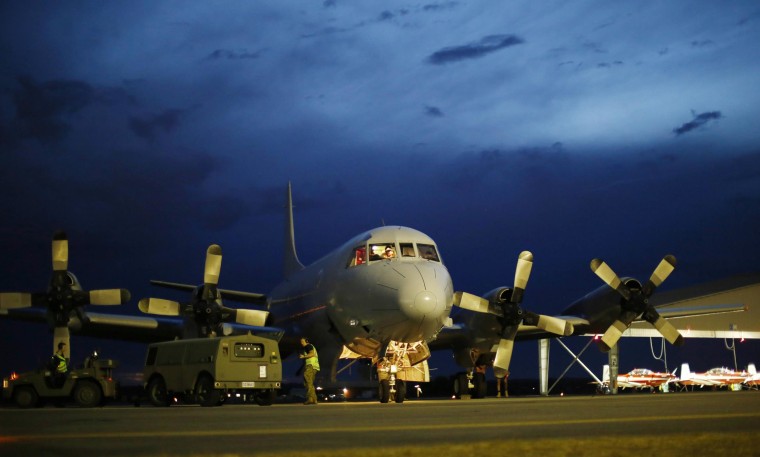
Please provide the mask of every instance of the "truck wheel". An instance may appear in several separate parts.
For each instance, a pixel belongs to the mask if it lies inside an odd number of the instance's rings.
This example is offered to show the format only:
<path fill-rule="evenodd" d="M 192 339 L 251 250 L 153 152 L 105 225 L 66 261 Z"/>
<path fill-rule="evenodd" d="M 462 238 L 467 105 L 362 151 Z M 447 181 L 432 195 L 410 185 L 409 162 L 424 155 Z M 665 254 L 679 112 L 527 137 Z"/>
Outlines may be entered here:
<path fill-rule="evenodd" d="M 388 403 L 390 399 L 390 385 L 389 380 L 385 379 L 380 381 L 378 391 L 380 403 Z"/>
<path fill-rule="evenodd" d="M 36 391 L 33 387 L 29 386 L 21 386 L 14 389 L 13 396 L 14 401 L 19 407 L 24 409 L 29 408 L 36 406 L 39 401 L 39 397 Z"/>
<path fill-rule="evenodd" d="M 94 407 L 100 405 L 103 398 L 102 392 L 98 384 L 90 380 L 79 380 L 74 388 L 73 397 L 74 401 L 81 407 Z"/>
<path fill-rule="evenodd" d="M 269 389 L 271 390 L 266 390 L 258 392 L 254 394 L 254 400 L 258 406 L 271 406 L 274 402 L 275 397 L 276 393 L 274 389 Z"/>
<path fill-rule="evenodd" d="M 202 406 L 207 407 L 221 405 L 221 394 L 219 390 L 214 389 L 213 379 L 206 375 L 204 375 L 198 379 L 195 390 L 197 402 Z"/>
<path fill-rule="evenodd" d="M 147 387 L 147 395 L 150 402 L 153 406 L 160 407 L 167 407 L 171 404 L 164 380 L 159 375 L 150 380 Z"/>
<path fill-rule="evenodd" d="M 395 397 L 394 399 L 396 403 L 403 403 L 406 395 L 406 386 L 405 381 L 399 380 L 397 380 L 396 383 L 395 387 L 396 387 Z"/>

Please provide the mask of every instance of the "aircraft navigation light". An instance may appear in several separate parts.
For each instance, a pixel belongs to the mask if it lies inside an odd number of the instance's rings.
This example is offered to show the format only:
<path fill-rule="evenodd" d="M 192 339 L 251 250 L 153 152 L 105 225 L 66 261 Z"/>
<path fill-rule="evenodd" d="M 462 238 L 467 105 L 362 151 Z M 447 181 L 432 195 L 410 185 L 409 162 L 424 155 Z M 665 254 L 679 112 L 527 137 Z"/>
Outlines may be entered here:
<path fill-rule="evenodd" d="M 349 320 L 349 326 L 355 327 L 359 325 L 359 320 L 354 318 L 353 318 Z"/>

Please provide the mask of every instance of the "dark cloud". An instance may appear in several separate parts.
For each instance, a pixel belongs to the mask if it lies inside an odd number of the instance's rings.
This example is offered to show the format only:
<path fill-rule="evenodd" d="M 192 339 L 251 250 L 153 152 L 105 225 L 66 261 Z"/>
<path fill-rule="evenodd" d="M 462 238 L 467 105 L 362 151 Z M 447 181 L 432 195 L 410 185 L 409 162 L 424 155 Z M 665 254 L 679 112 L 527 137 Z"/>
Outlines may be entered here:
<path fill-rule="evenodd" d="M 159 114 L 140 118 L 136 117 L 130 117 L 129 122 L 129 126 L 133 133 L 139 137 L 151 141 L 155 140 L 158 131 L 162 131 L 166 133 L 173 131 L 179 123 L 181 116 L 187 111 L 179 109 L 167 109 Z"/>
<path fill-rule="evenodd" d="M 677 136 L 687 133 L 700 127 L 704 125 L 708 122 L 712 120 L 717 120 L 723 117 L 720 111 L 712 111 L 698 114 L 694 113 L 693 112 L 694 118 L 692 121 L 683 124 L 679 127 L 673 129 L 673 133 Z"/>
<path fill-rule="evenodd" d="M 437 107 L 433 106 L 425 106 L 425 113 L 427 116 L 434 117 L 443 117 L 444 113 Z"/>
<path fill-rule="evenodd" d="M 428 63 L 438 65 L 469 59 L 479 58 L 502 49 L 524 43 L 523 39 L 515 35 L 492 35 L 484 37 L 478 42 L 460 46 L 447 47 L 433 53 L 427 59 Z"/>
<path fill-rule="evenodd" d="M 458 6 L 460 2 L 452 1 L 447 2 L 435 3 L 426 4 L 422 6 L 423 11 L 431 12 L 435 12 L 445 10 L 452 9 Z"/>
<path fill-rule="evenodd" d="M 229 60 L 254 59 L 258 59 L 260 56 L 260 52 L 250 52 L 246 50 L 236 51 L 225 49 L 217 49 L 208 55 L 206 59 L 209 60 L 220 60 L 224 59 Z"/>
<path fill-rule="evenodd" d="M 691 42 L 691 46 L 694 47 L 705 47 L 713 45 L 715 43 L 711 40 L 695 40 Z"/>
<path fill-rule="evenodd" d="M 18 139 L 32 138 L 44 142 L 50 142 L 62 139 L 71 128 L 65 117 L 83 109 L 97 99 L 97 91 L 88 83 L 75 80 L 53 80 L 38 84 L 30 76 L 22 76 L 17 79 L 19 86 L 17 90 L 13 92 L 13 102 L 15 106 L 15 116 L 12 127 L 8 133 Z"/>

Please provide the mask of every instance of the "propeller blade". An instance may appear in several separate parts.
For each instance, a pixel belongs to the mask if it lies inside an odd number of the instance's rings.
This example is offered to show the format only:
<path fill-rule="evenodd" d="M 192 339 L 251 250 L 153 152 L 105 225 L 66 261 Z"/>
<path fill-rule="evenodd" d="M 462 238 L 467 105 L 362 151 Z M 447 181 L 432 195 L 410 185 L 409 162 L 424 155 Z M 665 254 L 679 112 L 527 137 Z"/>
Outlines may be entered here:
<path fill-rule="evenodd" d="M 464 292 L 455 292 L 454 297 L 454 302 L 453 304 L 462 308 L 473 311 L 483 313 L 489 313 L 489 301 L 478 296 Z"/>
<path fill-rule="evenodd" d="M 54 234 L 52 245 L 52 251 L 53 271 L 66 271 L 68 268 L 68 240 L 65 232 L 59 231 Z"/>
<path fill-rule="evenodd" d="M 622 283 L 622 282 L 617 275 L 605 262 L 596 258 L 591 261 L 590 266 L 593 272 L 612 288 L 622 295 L 626 300 L 630 300 L 630 293 L 626 287 Z"/>
<path fill-rule="evenodd" d="M 265 311 L 246 309 L 235 309 L 235 322 L 242 324 L 253 326 L 264 326 L 267 318 L 270 312 Z"/>
<path fill-rule="evenodd" d="M 93 290 L 89 292 L 89 303 L 93 305 L 119 305 L 128 302 L 131 296 L 128 290 L 124 289 L 107 289 L 103 290 Z"/>
<path fill-rule="evenodd" d="M 145 299 L 141 299 L 138 303 L 138 307 L 141 312 L 148 314 L 171 316 L 180 316 L 180 303 L 174 301 L 155 298 L 147 298 Z"/>
<path fill-rule="evenodd" d="M 10 309 L 27 308 L 32 306 L 32 295 L 28 293 L 16 293 L 9 292 L 5 293 L 0 293 L 0 309 L 6 310 Z"/>
<path fill-rule="evenodd" d="M 683 345 L 684 341 L 683 337 L 677 329 L 664 318 L 660 316 L 653 324 L 653 325 L 663 336 L 667 341 L 674 345 L 679 346 Z"/>
<path fill-rule="evenodd" d="M 493 367 L 496 377 L 501 378 L 505 376 L 509 372 L 509 368 L 513 351 L 514 341 L 510 339 L 501 339 L 498 346 L 495 357 Z"/>
<path fill-rule="evenodd" d="M 600 347 L 603 352 L 608 352 L 615 345 L 622 335 L 622 333 L 628 328 L 625 324 L 619 320 L 616 320 L 607 330 L 602 337 L 599 344 Z"/>
<path fill-rule="evenodd" d="M 512 303 L 521 303 L 522 299 L 531 271 L 533 263 L 533 256 L 531 252 L 527 251 L 524 251 L 519 254 L 515 273 L 514 288 L 511 299 Z"/>
<path fill-rule="evenodd" d="M 216 244 L 213 244 L 208 247 L 205 265 L 204 280 L 204 284 L 211 284 L 215 285 L 218 284 L 220 273 L 222 257 L 222 251 L 220 246 Z"/>
<path fill-rule="evenodd" d="M 549 332 L 559 335 L 568 336 L 572 334 L 574 330 L 573 325 L 569 322 L 559 318 L 545 315 L 539 315 L 538 321 L 536 325 L 537 327 Z"/>
<path fill-rule="evenodd" d="M 644 289 L 644 295 L 647 297 L 651 296 L 655 289 L 661 285 L 675 269 L 676 263 L 676 258 L 672 255 L 666 255 L 652 274 Z"/>

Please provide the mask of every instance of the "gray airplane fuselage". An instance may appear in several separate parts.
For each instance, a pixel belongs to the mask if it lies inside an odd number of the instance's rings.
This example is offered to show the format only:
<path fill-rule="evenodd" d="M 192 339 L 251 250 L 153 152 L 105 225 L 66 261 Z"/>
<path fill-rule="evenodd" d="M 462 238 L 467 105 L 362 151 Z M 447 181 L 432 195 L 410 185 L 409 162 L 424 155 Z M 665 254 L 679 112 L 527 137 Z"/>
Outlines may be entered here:
<path fill-rule="evenodd" d="M 453 285 L 448 271 L 441 261 L 434 241 L 423 233 L 407 227 L 388 226 L 374 229 L 358 235 L 318 261 L 292 274 L 268 295 L 268 306 L 273 318 L 272 325 L 286 330 L 282 348 L 284 356 L 296 350 L 298 338 L 306 337 L 318 347 L 321 365 L 336 359 L 344 346 L 357 341 L 377 342 L 380 351 L 391 341 L 411 343 L 430 340 L 440 331 L 449 316 L 453 303 Z M 393 259 L 379 257 L 374 254 L 389 247 L 397 254 Z"/>

